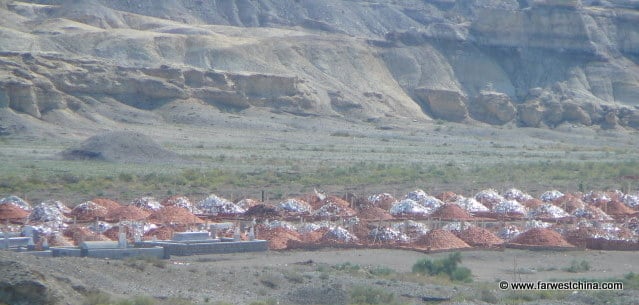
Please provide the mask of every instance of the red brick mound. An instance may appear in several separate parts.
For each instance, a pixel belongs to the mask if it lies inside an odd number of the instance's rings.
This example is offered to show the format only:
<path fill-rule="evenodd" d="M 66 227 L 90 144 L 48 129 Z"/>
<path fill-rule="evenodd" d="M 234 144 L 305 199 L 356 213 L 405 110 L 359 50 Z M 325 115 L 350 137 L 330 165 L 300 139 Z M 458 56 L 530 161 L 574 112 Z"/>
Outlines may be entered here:
<path fill-rule="evenodd" d="M 95 198 L 90 201 L 107 208 L 108 212 L 110 212 L 120 207 L 122 205 L 121 204 L 115 201 L 109 199 L 103 198 Z"/>
<path fill-rule="evenodd" d="M 631 215 L 635 213 L 635 211 L 631 208 L 618 201 L 609 201 L 611 202 L 595 204 L 597 205 L 596 206 L 603 210 L 605 213 L 609 215 L 614 217 L 617 216 L 626 216 Z"/>
<path fill-rule="evenodd" d="M 469 212 L 465 210 L 456 204 L 447 203 L 438 208 L 431 216 L 434 218 L 448 219 L 463 220 L 469 220 L 473 218 L 469 213 Z"/>
<path fill-rule="evenodd" d="M 15 205 L 11 203 L 2 203 L 4 204 L 0 204 L 0 220 L 21 220 L 26 218 L 29 216 L 29 212 L 26 211 L 16 205 Z"/>
<path fill-rule="evenodd" d="M 126 206 L 121 206 L 109 212 L 106 217 L 107 220 L 114 221 L 128 220 L 137 221 L 142 220 L 147 218 L 151 213 L 135 206 L 128 205 Z"/>
<path fill-rule="evenodd" d="M 109 211 L 107 208 L 91 201 L 87 201 L 74 207 L 70 215 L 80 221 L 90 221 L 98 219 L 105 219 Z"/>
<path fill-rule="evenodd" d="M 414 245 L 426 247 L 431 250 L 458 249 L 465 248 L 470 248 L 470 246 L 465 242 L 457 237 L 452 233 L 448 231 L 440 229 L 436 229 L 430 231 L 425 235 L 417 240 Z"/>
<path fill-rule="evenodd" d="M 269 249 L 274 250 L 282 250 L 287 248 L 287 244 L 289 240 L 301 241 L 301 237 L 299 233 L 295 231 L 282 227 L 269 228 L 264 226 L 258 226 L 256 237 L 259 239 L 269 240 Z"/>
<path fill-rule="evenodd" d="M 456 236 L 458 237 L 468 244 L 472 246 L 488 246 L 501 245 L 505 241 L 498 237 L 488 230 L 480 227 L 474 227 L 474 226 L 464 230 L 456 232 Z"/>
<path fill-rule="evenodd" d="M 167 224 L 171 223 L 176 224 L 201 224 L 205 222 L 193 214 L 189 211 L 187 209 L 175 206 L 165 206 L 159 210 L 154 212 L 146 219 L 150 222 L 158 224 Z"/>
<path fill-rule="evenodd" d="M 366 206 L 359 209 L 358 216 L 360 219 L 377 220 L 391 220 L 395 218 L 388 212 L 389 211 L 375 206 Z"/>
<path fill-rule="evenodd" d="M 553 230 L 541 228 L 534 228 L 522 233 L 515 238 L 511 243 L 518 244 L 536 246 L 561 247 L 570 247 L 574 246 L 569 243 L 557 232 Z"/>
<path fill-rule="evenodd" d="M 157 240 L 169 240 L 172 238 L 173 234 L 176 231 L 172 228 L 167 226 L 163 226 L 153 229 L 152 229 L 145 233 L 143 239 L 146 240 L 152 240 L 154 236 Z"/>

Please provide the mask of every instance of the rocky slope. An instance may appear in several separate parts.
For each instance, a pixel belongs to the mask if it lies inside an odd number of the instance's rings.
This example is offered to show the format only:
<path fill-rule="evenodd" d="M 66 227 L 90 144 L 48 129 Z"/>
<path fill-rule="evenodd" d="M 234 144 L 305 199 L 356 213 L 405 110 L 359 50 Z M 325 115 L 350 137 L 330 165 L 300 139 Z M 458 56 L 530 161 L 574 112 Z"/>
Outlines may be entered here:
<path fill-rule="evenodd" d="M 204 105 L 208 111 L 239 111 L 256 106 L 297 115 L 325 115 L 364 119 L 388 116 L 468 122 L 478 121 L 494 125 L 513 124 L 526 127 L 554 127 L 565 122 L 607 128 L 639 128 L 639 26 L 639 1 L 520 0 L 486 1 L 433 0 L 429 1 L 246 0 L 86 1 L 65 0 L 5 1 L 0 2 L 0 135 L 36 129 L 46 131 L 101 130 L 121 123 L 195 123 L 185 120 L 174 122 L 175 116 L 166 112 L 174 102 Z"/>

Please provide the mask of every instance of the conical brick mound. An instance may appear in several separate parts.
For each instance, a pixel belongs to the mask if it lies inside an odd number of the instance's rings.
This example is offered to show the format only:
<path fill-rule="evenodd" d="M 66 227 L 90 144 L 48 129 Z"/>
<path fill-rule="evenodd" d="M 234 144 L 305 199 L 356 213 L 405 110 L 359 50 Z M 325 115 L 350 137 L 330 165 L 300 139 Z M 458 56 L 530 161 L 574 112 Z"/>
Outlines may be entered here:
<path fill-rule="evenodd" d="M 361 208 L 358 214 L 359 219 L 376 220 L 390 220 L 395 218 L 388 212 L 388 211 L 376 206 L 368 206 Z"/>
<path fill-rule="evenodd" d="M 301 237 L 299 233 L 285 227 L 281 227 L 269 228 L 265 226 L 259 226 L 257 229 L 257 238 L 267 240 L 269 241 L 268 249 L 275 250 L 280 250 L 288 248 L 287 247 L 288 240 L 301 241 Z"/>
<path fill-rule="evenodd" d="M 116 221 L 127 220 L 136 221 L 143 220 L 150 216 L 151 213 L 147 211 L 137 207 L 129 205 L 125 206 L 120 206 L 114 209 L 107 214 L 106 218 L 107 220 Z"/>
<path fill-rule="evenodd" d="M 635 214 L 633 213 L 637 213 L 631 208 L 618 201 L 612 201 L 605 203 L 597 204 L 597 206 L 601 209 L 607 214 L 614 217 L 619 216 L 625 216 Z"/>
<path fill-rule="evenodd" d="M 498 237 L 488 230 L 480 227 L 473 226 L 468 228 L 461 231 L 457 232 L 456 236 L 457 236 L 471 246 L 488 247 L 493 246 L 502 245 L 505 241 Z"/>
<path fill-rule="evenodd" d="M 90 201 L 107 208 L 107 209 L 109 212 L 118 208 L 122 205 L 121 204 L 115 201 L 109 199 L 103 198 L 95 198 Z"/>
<path fill-rule="evenodd" d="M 187 210 L 187 209 L 175 206 L 166 206 L 154 212 L 146 219 L 150 222 L 158 224 L 200 224 L 205 222 L 196 216 L 192 213 Z"/>
<path fill-rule="evenodd" d="M 524 245 L 537 246 L 560 247 L 571 247 L 573 246 L 564 239 L 559 233 L 555 231 L 550 229 L 538 228 L 534 228 L 522 233 L 515 238 L 511 243 Z"/>
<path fill-rule="evenodd" d="M 17 220 L 21 220 L 26 218 L 29 216 L 29 212 L 26 211 L 16 205 L 15 205 L 11 203 L 3 203 L 1 204 L 0 205 L 0 220 L 7 221 L 7 220 L 11 221 L 12 220 L 16 221 Z"/>
<path fill-rule="evenodd" d="M 108 209 L 101 205 L 95 203 L 91 201 L 87 201 L 74 207 L 70 215 L 80 221 L 90 221 L 98 219 L 104 219 L 108 213 Z"/>
<path fill-rule="evenodd" d="M 155 228 L 150 230 L 144 234 L 143 239 L 146 240 L 151 240 L 155 237 L 158 240 L 169 240 L 172 238 L 173 234 L 176 231 L 172 228 L 167 226 L 163 226 L 161 227 Z"/>
<path fill-rule="evenodd" d="M 455 204 L 447 203 L 438 208 L 431 216 L 435 218 L 447 219 L 464 220 L 469 220 L 473 218 L 468 212 L 459 206 Z"/>
<path fill-rule="evenodd" d="M 438 250 L 455 249 L 470 248 L 470 246 L 465 242 L 457 237 L 452 233 L 448 231 L 439 229 L 434 229 L 436 230 L 432 230 L 422 237 L 418 239 L 415 243 L 416 245 L 425 247 L 431 250 Z"/>

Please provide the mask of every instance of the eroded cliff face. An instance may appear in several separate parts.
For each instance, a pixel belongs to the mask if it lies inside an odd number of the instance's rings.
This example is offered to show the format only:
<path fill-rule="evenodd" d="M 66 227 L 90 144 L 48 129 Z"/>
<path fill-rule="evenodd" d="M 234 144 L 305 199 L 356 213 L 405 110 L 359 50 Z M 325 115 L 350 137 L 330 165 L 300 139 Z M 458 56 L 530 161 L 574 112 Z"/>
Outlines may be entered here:
<path fill-rule="evenodd" d="M 211 105 L 211 111 L 244 109 L 259 107 L 301 115 L 329 115 L 365 119 L 386 116 L 517 125 L 528 127 L 553 127 L 566 122 L 608 128 L 637 128 L 639 124 L 639 4 L 631 1 L 536 0 L 472 1 L 450 0 L 416 1 L 259 0 L 233 0 L 99 1 L 43 0 L 0 2 L 0 104 L 5 116 L 25 114 L 48 124 L 59 124 L 60 117 L 80 117 L 94 123 L 117 119 L 117 104 L 136 112 L 140 122 L 164 119 L 154 110 L 176 100 L 195 101 Z"/>

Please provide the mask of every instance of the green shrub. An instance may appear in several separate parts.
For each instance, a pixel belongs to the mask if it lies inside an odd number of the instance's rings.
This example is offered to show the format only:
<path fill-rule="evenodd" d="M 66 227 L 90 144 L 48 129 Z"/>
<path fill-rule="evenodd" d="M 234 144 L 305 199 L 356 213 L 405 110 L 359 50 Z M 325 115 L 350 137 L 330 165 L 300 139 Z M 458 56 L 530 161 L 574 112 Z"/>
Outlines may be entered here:
<path fill-rule="evenodd" d="M 110 305 L 111 303 L 111 296 L 105 293 L 99 292 L 92 292 L 94 293 L 89 293 L 82 304 L 85 305 Z"/>
<path fill-rule="evenodd" d="M 386 267 L 382 266 L 378 266 L 376 267 L 369 270 L 369 271 L 372 275 L 377 276 L 387 276 L 395 272 L 393 269 Z"/>
<path fill-rule="evenodd" d="M 576 260 L 572 260 L 571 265 L 568 267 L 561 269 L 564 271 L 574 273 L 590 271 L 590 266 L 588 262 L 584 260 L 583 259 L 580 263 Z"/>
<path fill-rule="evenodd" d="M 412 273 L 427 274 L 431 276 L 435 276 L 444 274 L 454 281 L 460 281 L 469 282 L 471 281 L 472 273 L 470 269 L 463 267 L 457 267 L 461 262 L 461 252 L 456 252 L 449 255 L 447 258 L 435 260 L 423 259 L 418 260 L 412 267 Z"/>

